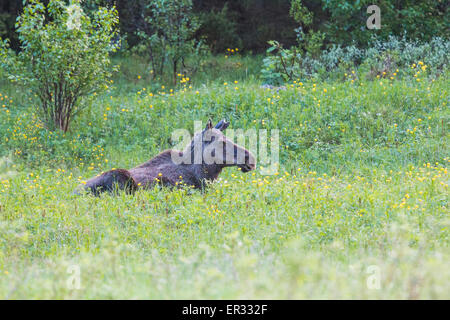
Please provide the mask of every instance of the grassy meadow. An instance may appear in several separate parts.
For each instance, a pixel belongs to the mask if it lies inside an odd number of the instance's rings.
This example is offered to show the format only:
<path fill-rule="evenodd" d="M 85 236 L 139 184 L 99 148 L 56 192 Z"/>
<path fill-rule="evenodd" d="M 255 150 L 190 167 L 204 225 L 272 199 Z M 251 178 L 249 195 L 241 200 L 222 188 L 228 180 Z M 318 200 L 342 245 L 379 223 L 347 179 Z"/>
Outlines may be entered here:
<path fill-rule="evenodd" d="M 448 165 L 450 161 L 448 124 L 449 82 L 448 71 L 438 78 L 410 77 L 400 71 L 395 76 L 368 80 L 356 73 L 342 74 L 336 81 L 300 80 L 286 84 L 286 90 L 263 89 L 257 75 L 261 58 L 232 56 L 209 61 L 211 74 L 200 74 L 191 79 L 181 74 L 177 86 L 168 86 L 151 79 L 143 61 L 131 57 L 118 59 L 123 65 L 106 92 L 92 96 L 82 102 L 87 106 L 66 134 L 46 130 L 34 113 L 36 100 L 23 89 L 3 80 L 0 84 L 0 299 L 83 299 L 87 298 L 162 299 L 372 299 L 450 299 Z M 132 168 L 175 144 L 170 138 L 173 130 L 181 128 L 193 129 L 193 120 L 206 120 L 230 119 L 230 128 L 280 130 L 280 167 L 276 175 L 265 176 L 258 170 L 245 174 L 234 168 L 227 168 L 206 191 L 153 189 L 132 195 L 75 196 L 74 189 L 92 176 L 113 168 Z M 79 271 L 79 286 L 73 287 L 74 270 Z"/>

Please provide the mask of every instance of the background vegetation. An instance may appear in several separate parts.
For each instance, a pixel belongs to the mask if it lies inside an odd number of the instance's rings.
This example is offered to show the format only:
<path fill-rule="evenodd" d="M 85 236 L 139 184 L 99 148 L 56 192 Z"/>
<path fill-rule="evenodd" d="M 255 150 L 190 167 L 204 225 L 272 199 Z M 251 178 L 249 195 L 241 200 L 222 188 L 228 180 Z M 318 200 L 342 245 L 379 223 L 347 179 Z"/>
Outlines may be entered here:
<path fill-rule="evenodd" d="M 309 13 L 312 20 L 305 30 L 321 31 L 326 34 L 325 45 L 350 45 L 355 43 L 359 46 L 367 47 L 374 35 L 382 40 L 391 35 L 402 36 L 406 33 L 409 39 L 429 41 L 433 36 L 447 36 L 449 24 L 448 2 L 429 0 L 377 1 L 382 13 L 382 29 L 374 32 L 366 32 L 365 25 L 368 15 L 365 10 L 372 2 L 368 0 L 355 1 L 351 0 L 296 0 L 303 13 Z M 296 39 L 294 30 L 299 24 L 290 16 L 291 0 L 193 0 L 194 12 L 200 17 L 201 27 L 197 34 L 197 38 L 206 37 L 216 53 L 223 52 L 226 48 L 239 47 L 244 51 L 263 52 L 268 48 L 267 41 L 276 39 L 287 46 L 294 44 Z M 84 6 L 89 9 L 104 5 L 116 4 L 120 19 L 120 29 L 129 46 L 134 46 L 140 42 L 137 32 L 145 27 L 144 9 L 149 0 L 84 0 Z M 12 39 L 13 47 L 19 48 L 18 39 L 14 29 L 15 19 L 23 6 L 23 0 L 4 1 L 0 6 L 0 35 Z"/>
<path fill-rule="evenodd" d="M 285 23 L 267 37 L 256 40 L 250 35 L 279 22 L 270 19 L 272 1 L 228 1 L 225 9 L 215 1 L 193 1 L 192 18 L 201 21 L 195 37 L 182 42 L 195 49 L 202 39 L 209 49 L 201 58 L 193 50 L 185 54 L 173 81 L 173 70 L 168 63 L 163 73 L 156 75 L 147 50 L 158 47 L 144 42 L 124 16 L 133 14 L 139 26 L 138 8 L 118 1 L 122 49 L 110 56 L 118 71 L 107 77 L 105 87 L 84 97 L 79 103 L 83 109 L 67 131 L 49 130 L 39 114 L 39 100 L 32 88 L 12 81 L 0 70 L 0 298 L 34 298 L 355 298 L 446 299 L 450 298 L 448 191 L 449 136 L 448 87 L 448 38 L 439 31 L 439 16 L 433 33 L 407 35 L 393 25 L 370 44 L 336 40 L 322 23 L 334 9 L 364 14 L 362 1 L 346 8 L 345 3 L 296 1 L 302 13 L 311 13 L 314 21 L 294 31 L 302 22 L 289 17 L 290 3 L 281 1 L 277 10 L 284 10 Z M 280 167 L 277 175 L 265 176 L 258 170 L 245 174 L 229 168 L 206 191 L 154 189 L 131 195 L 80 197 L 71 194 L 76 187 L 94 175 L 113 168 L 131 168 L 175 144 L 170 138 L 174 128 L 193 128 L 193 120 L 231 119 L 231 128 L 280 129 Z M 208 23 L 230 20 L 230 41 L 209 43 L 216 27 L 209 29 Z M 326 34 L 321 46 L 308 45 L 296 35 Z M 72 266 L 80 267 L 80 290 L 69 286 Z M 94 13 L 103 2 L 85 1 L 86 14 Z M 380 277 L 379 290 L 370 285 L 374 275 Z M 432 8 L 445 13 L 446 7 L 433 2 Z M 293 64 L 290 70 L 282 66 L 281 58 Z M 9 29 L 11 48 L 18 49 Z M 341 22 L 361 27 L 351 18 Z M 280 36 L 284 26 L 293 36 Z M 411 11 L 423 7 L 411 1 Z M 250 39 L 259 45 L 252 48 Z"/>

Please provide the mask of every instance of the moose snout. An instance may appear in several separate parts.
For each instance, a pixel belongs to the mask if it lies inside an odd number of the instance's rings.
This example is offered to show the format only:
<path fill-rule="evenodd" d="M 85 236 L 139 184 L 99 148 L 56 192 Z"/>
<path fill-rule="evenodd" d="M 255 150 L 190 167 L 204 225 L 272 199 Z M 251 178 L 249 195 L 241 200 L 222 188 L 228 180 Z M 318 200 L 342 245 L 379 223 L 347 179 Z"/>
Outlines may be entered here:
<path fill-rule="evenodd" d="M 240 166 L 242 172 L 248 172 L 254 170 L 256 167 L 256 159 L 252 153 L 250 151 L 246 150 L 245 151 L 245 163 Z"/>

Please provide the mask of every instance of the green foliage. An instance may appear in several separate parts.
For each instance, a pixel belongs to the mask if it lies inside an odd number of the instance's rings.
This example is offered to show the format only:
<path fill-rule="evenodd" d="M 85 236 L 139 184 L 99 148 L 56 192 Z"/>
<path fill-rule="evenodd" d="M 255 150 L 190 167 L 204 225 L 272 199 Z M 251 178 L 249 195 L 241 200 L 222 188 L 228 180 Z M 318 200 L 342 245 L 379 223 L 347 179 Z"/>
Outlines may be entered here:
<path fill-rule="evenodd" d="M 310 27 L 313 21 L 313 14 L 302 4 L 302 0 L 293 0 L 291 3 L 290 14 L 300 26 L 295 29 L 297 44 L 287 49 L 277 41 L 268 41 L 270 46 L 267 50 L 267 55 L 263 63 L 263 67 L 261 72 L 263 81 L 270 84 L 279 84 L 285 81 L 291 81 L 294 79 L 310 75 L 313 68 L 314 58 L 320 56 L 325 34 L 319 31 L 315 31 Z M 308 33 L 303 32 L 305 27 L 309 29 Z M 307 64 L 308 68 L 304 68 Z"/>
<path fill-rule="evenodd" d="M 294 30 L 296 34 L 297 38 L 297 50 L 305 54 L 315 57 L 320 54 L 320 50 L 323 45 L 323 42 L 325 38 L 325 34 L 319 31 L 314 31 L 311 27 L 313 20 L 313 14 L 306 7 L 302 5 L 302 0 L 293 0 L 291 3 L 290 14 L 294 19 L 300 26 Z M 309 29 L 307 33 L 302 30 Z"/>
<path fill-rule="evenodd" d="M 308 10 L 302 3 L 302 0 L 292 0 L 290 9 L 289 13 L 291 17 L 293 17 L 296 22 L 304 26 L 308 26 L 312 24 L 313 20 L 313 13 Z"/>
<path fill-rule="evenodd" d="M 18 159 L 20 159 L 32 166 L 59 166 L 63 164 L 66 166 L 72 166 L 76 164 L 87 167 L 102 165 L 104 158 L 102 151 L 104 140 L 100 134 L 96 135 L 89 131 L 83 130 L 78 130 L 83 133 L 65 133 L 62 131 L 51 131 L 47 130 L 31 108 L 16 113 L 12 111 L 13 115 L 5 119 L 4 126 L 0 127 L 4 134 L 4 138 L 8 148 L 3 151 L 1 155 L 12 155 Z"/>
<path fill-rule="evenodd" d="M 152 71 L 154 75 L 162 76 L 165 70 L 166 64 L 168 64 L 175 85 L 177 81 L 177 74 L 183 73 L 182 68 L 186 68 L 185 61 L 188 56 L 197 56 L 200 60 L 205 51 L 205 48 L 202 41 L 199 42 L 194 39 L 194 34 L 198 30 L 199 26 L 198 18 L 192 13 L 192 0 L 158 0 L 156 1 L 148 1 L 146 5 L 145 17 L 146 25 L 143 29 L 138 31 L 138 35 L 142 38 L 147 49 L 152 67 Z"/>
<path fill-rule="evenodd" d="M 39 1 L 32 1 L 28 2 L 17 22 L 17 30 L 21 44 L 21 50 L 17 55 L 8 50 L 8 41 L 1 42 L 2 67 L 9 73 L 9 79 L 21 83 L 32 90 L 39 100 L 39 108 L 37 112 L 48 128 L 53 129 L 57 128 L 66 132 L 73 117 L 83 109 L 80 99 L 103 89 L 111 74 L 109 52 L 114 52 L 118 45 L 113 40 L 117 33 L 115 27 L 117 23 L 117 12 L 113 9 L 100 8 L 91 18 L 86 15 L 80 6 L 79 1 L 71 1 L 68 7 L 63 1 L 52 0 L 46 5 Z"/>
<path fill-rule="evenodd" d="M 306 52 L 302 54 L 298 46 L 286 50 L 278 41 L 269 41 L 271 46 L 265 59 L 261 73 L 263 81 L 273 84 L 278 84 L 296 79 L 303 79 L 313 77 L 320 77 L 324 79 L 335 78 L 336 74 L 349 73 L 358 69 L 358 76 L 372 79 L 376 77 L 387 77 L 400 72 L 404 76 L 413 76 L 410 71 L 412 65 L 421 61 L 427 66 L 426 75 L 436 77 L 448 68 L 450 55 L 450 41 L 437 37 L 428 42 L 411 41 L 405 38 L 389 37 L 388 41 L 374 41 L 371 47 L 366 49 L 359 48 L 354 45 L 344 47 L 340 46 L 334 46 L 321 52 L 318 56 L 314 57 Z M 337 73 L 333 71 L 341 71 Z"/>
<path fill-rule="evenodd" d="M 285 49 L 278 41 L 272 40 L 268 42 L 271 47 L 267 51 L 267 56 L 263 60 L 263 65 L 261 70 L 261 74 L 262 80 L 266 83 L 274 85 L 279 85 L 285 82 L 290 80 L 294 77 L 297 66 L 295 64 L 299 61 L 298 57 L 301 54 L 296 52 L 296 46 L 291 49 Z"/>
<path fill-rule="evenodd" d="M 194 36 L 198 39 L 208 38 L 208 44 L 217 52 L 221 52 L 228 47 L 239 47 L 242 51 L 263 52 L 267 49 L 267 41 L 275 39 L 289 47 L 295 43 L 295 28 L 301 25 L 307 34 L 312 30 L 326 35 L 325 44 L 347 46 L 354 44 L 366 49 L 374 39 L 385 41 L 392 35 L 399 37 L 405 36 L 410 40 L 430 41 L 434 37 L 448 37 L 448 23 L 450 19 L 447 1 L 425 0 L 381 1 L 375 2 L 368 0 L 247 0 L 193 0 L 194 12 L 201 17 L 201 27 Z M 141 38 L 135 34 L 139 31 L 145 31 L 146 25 L 142 15 L 149 0 L 84 0 L 82 6 L 90 11 L 95 11 L 98 6 L 116 4 L 120 19 L 121 39 L 131 47 L 138 46 Z M 14 50 L 18 49 L 17 35 L 14 31 L 14 23 L 17 13 L 22 8 L 21 1 L 3 1 L 4 5 L 0 6 L 0 34 L 2 22 L 6 22 L 4 29 Z M 382 28 L 378 30 L 367 30 L 366 21 L 370 14 L 366 11 L 368 6 L 373 4 L 380 6 Z M 225 14 L 223 9 L 225 4 L 227 9 Z"/>
<path fill-rule="evenodd" d="M 243 44 L 237 32 L 237 28 L 236 17 L 230 12 L 226 3 L 221 10 L 216 10 L 213 9 L 209 12 L 204 12 L 200 14 L 200 27 L 197 31 L 198 36 L 206 38 L 206 42 L 211 49 L 212 52 L 217 53 L 223 53 L 228 48 L 242 48 Z"/>
<path fill-rule="evenodd" d="M 447 37 L 448 22 L 449 20 L 448 11 L 443 1 L 426 0 L 424 1 L 417 0 L 399 1 L 381 1 L 378 3 L 368 0 L 355 1 L 349 0 L 322 0 L 322 5 L 319 10 L 324 11 L 329 14 L 329 18 L 325 21 L 317 22 L 316 26 L 324 31 L 327 35 L 328 42 L 344 45 L 349 45 L 355 42 L 359 45 L 365 46 L 371 43 L 375 35 L 377 40 L 387 40 L 391 35 L 400 36 L 406 35 L 409 40 L 417 40 L 428 41 L 437 36 Z M 365 23 L 369 15 L 366 11 L 367 7 L 373 4 L 380 6 L 381 18 L 381 30 L 367 30 Z"/>

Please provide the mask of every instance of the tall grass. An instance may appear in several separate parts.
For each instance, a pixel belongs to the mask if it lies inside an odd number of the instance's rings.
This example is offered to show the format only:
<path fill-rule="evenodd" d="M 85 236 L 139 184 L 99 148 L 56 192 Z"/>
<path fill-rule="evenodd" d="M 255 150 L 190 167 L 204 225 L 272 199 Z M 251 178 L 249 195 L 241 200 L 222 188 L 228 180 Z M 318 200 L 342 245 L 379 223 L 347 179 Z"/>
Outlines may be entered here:
<path fill-rule="evenodd" d="M 19 94 L 13 86 L 3 87 L 0 114 L 1 149 L 0 174 L 0 298 L 384 298 L 449 298 L 448 165 L 449 161 L 448 108 L 448 73 L 436 80 L 394 79 L 323 82 L 305 81 L 288 84 L 286 90 L 263 90 L 253 76 L 245 76 L 243 71 L 224 73 L 215 81 L 208 81 L 209 74 L 172 88 L 163 86 L 141 73 L 140 61 L 132 61 L 105 94 L 93 96 L 88 102 L 90 108 L 73 123 L 74 130 L 65 134 L 48 132 L 34 116 L 31 102 Z M 229 168 L 206 191 L 153 189 L 128 196 L 76 197 L 71 192 L 83 181 L 105 170 L 135 166 L 174 144 L 170 135 L 175 128 L 193 129 L 193 120 L 205 120 L 231 119 L 231 128 L 280 129 L 280 169 L 277 175 L 263 176 L 259 170 L 246 174 Z M 74 289 L 68 285 L 72 265 L 80 267 L 81 289 Z M 370 285 L 374 277 L 379 277 L 380 289 Z"/>

